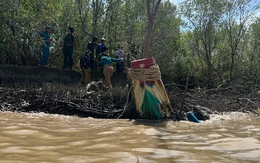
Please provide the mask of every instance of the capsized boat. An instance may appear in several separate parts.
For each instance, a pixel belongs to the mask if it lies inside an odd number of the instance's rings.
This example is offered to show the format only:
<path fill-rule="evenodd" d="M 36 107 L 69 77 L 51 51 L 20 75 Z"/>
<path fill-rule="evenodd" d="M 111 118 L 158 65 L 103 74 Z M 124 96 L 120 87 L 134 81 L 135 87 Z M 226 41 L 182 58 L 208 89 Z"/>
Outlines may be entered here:
<path fill-rule="evenodd" d="M 161 74 L 158 66 L 156 63 L 154 58 L 144 58 L 146 59 L 135 60 L 131 62 L 131 67 L 129 70 L 129 77 L 131 78 L 135 101 L 136 108 L 139 112 L 148 117 L 154 119 L 159 119 L 165 116 L 170 117 L 170 114 L 172 110 L 172 106 L 171 105 L 163 83 L 161 79 Z"/>

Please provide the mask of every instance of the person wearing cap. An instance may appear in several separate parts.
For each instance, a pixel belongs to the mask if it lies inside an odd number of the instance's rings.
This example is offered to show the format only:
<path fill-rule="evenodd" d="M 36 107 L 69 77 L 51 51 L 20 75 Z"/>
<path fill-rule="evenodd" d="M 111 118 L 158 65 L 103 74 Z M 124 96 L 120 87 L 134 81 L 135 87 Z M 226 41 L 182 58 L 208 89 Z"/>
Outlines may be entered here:
<path fill-rule="evenodd" d="M 48 26 L 45 28 L 46 30 L 40 33 L 40 37 L 42 37 L 43 41 L 41 48 L 42 50 L 43 55 L 42 56 L 39 61 L 38 65 L 42 67 L 47 67 L 48 62 L 49 58 L 49 53 L 50 43 L 52 40 L 51 41 L 50 36 L 51 28 Z"/>
<path fill-rule="evenodd" d="M 103 73 L 105 78 L 104 83 L 104 85 L 106 85 L 110 88 L 112 88 L 111 82 L 111 78 L 113 74 L 114 70 L 112 66 L 112 62 L 118 62 L 122 60 L 122 58 L 112 58 L 109 56 L 108 49 L 106 46 L 103 50 L 105 50 L 104 56 L 102 56 L 102 57 L 99 64 L 101 65 L 99 66 L 104 66 L 104 68 Z"/>
<path fill-rule="evenodd" d="M 97 46 L 96 53 L 96 58 L 100 55 L 98 54 L 105 52 L 101 50 L 105 47 L 106 47 L 105 42 L 106 41 L 102 36 L 101 41 L 101 43 Z"/>
<path fill-rule="evenodd" d="M 97 46 L 97 41 L 99 40 L 95 37 L 93 37 L 92 40 L 92 42 L 89 42 L 87 45 L 87 50 L 88 48 L 91 52 L 90 56 L 91 58 L 91 69 L 93 70 L 95 62 L 94 57 L 94 52 Z"/>
<path fill-rule="evenodd" d="M 64 63 L 63 68 L 67 68 L 72 69 L 73 63 L 73 57 L 72 59 L 73 52 L 74 42 L 74 38 L 73 34 L 74 30 L 72 27 L 69 27 L 68 30 L 68 32 L 64 39 L 63 50 L 64 59 Z"/>
<path fill-rule="evenodd" d="M 91 79 L 91 58 L 90 56 L 91 52 L 88 48 L 85 53 L 81 58 L 80 61 L 80 65 L 82 74 L 80 82 L 82 84 L 85 86 L 89 83 L 90 83 Z"/>

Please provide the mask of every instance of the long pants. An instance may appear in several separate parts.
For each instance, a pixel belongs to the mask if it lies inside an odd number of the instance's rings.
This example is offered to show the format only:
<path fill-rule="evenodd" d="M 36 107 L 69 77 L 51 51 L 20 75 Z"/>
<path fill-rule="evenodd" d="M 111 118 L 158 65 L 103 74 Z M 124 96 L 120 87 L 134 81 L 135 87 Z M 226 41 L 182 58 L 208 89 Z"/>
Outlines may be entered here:
<path fill-rule="evenodd" d="M 73 64 L 73 60 L 72 55 L 73 54 L 72 50 L 64 50 L 63 55 L 64 53 L 64 64 L 63 68 L 67 68 L 68 67 L 70 69 L 72 69 Z"/>
<path fill-rule="evenodd" d="M 116 67 L 116 71 L 120 73 L 124 71 L 124 61 L 119 61 L 118 63 L 117 61 Z"/>
<path fill-rule="evenodd" d="M 81 70 L 82 74 L 80 82 L 86 86 L 89 82 L 90 84 L 91 78 L 91 74 L 89 70 L 82 68 Z"/>
<path fill-rule="evenodd" d="M 42 50 L 43 55 L 42 56 L 39 62 L 40 65 L 42 66 L 46 66 L 48 64 L 49 56 L 49 48 L 47 48 L 43 47 Z"/>
<path fill-rule="evenodd" d="M 94 70 L 95 66 L 94 68 L 95 64 L 94 56 L 91 52 L 90 57 L 90 64 L 91 70 Z"/>
<path fill-rule="evenodd" d="M 100 79 L 104 79 L 104 66 L 102 65 L 101 64 L 100 68 L 99 72 L 100 70 L 100 76 L 99 77 Z"/>
<path fill-rule="evenodd" d="M 108 65 L 104 65 L 104 68 L 103 73 L 105 77 L 105 84 L 111 88 L 112 88 L 111 82 L 111 78 L 113 74 L 114 70 L 112 66 Z"/>

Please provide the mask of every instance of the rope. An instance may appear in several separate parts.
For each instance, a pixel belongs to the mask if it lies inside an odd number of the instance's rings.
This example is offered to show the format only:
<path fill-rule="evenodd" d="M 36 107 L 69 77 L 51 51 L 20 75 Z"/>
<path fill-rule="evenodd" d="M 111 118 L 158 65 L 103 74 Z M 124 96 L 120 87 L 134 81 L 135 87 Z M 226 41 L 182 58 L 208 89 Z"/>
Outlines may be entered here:
<path fill-rule="evenodd" d="M 116 118 L 118 119 L 124 114 L 127 107 L 127 105 L 129 101 L 130 93 L 132 88 L 132 84 L 128 92 L 126 103 L 124 107 L 124 108 L 123 112 Z"/>
<path fill-rule="evenodd" d="M 129 68 L 128 71 L 128 76 L 131 78 L 135 78 L 141 81 L 147 81 L 160 80 L 161 78 L 161 73 L 158 66 L 154 66 L 152 67 L 151 67 L 147 69 L 137 69 Z"/>

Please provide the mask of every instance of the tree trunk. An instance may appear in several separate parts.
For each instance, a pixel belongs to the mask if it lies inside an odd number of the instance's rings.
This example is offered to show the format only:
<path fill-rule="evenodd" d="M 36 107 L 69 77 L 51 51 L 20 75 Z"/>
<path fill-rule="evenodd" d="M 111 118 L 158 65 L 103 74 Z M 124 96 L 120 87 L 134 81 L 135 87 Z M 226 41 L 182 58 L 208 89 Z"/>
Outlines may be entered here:
<path fill-rule="evenodd" d="M 82 32 L 90 36 L 92 36 L 92 34 L 90 34 L 87 30 L 86 26 L 86 22 L 88 14 L 89 13 L 84 13 L 83 15 L 82 8 L 82 1 L 80 0 L 76 1 L 78 2 L 78 6 L 79 16 L 80 19 Z"/>
<path fill-rule="evenodd" d="M 151 47 L 151 43 L 153 35 L 154 27 L 154 21 L 149 21 L 147 29 L 147 32 L 145 42 L 144 48 L 143 55 L 144 58 L 148 58 L 149 56 L 150 51 Z"/>
<path fill-rule="evenodd" d="M 161 0 L 158 0 L 155 2 L 156 1 L 146 0 L 146 5 L 148 18 L 148 22 L 146 34 L 144 48 L 142 57 L 143 56 L 144 58 L 148 58 L 149 57 L 149 53 L 151 48 L 152 39 L 155 28 L 154 27 L 154 20 L 156 15 L 158 11 L 158 10 Z M 152 7 L 151 5 L 152 3 Z"/>

